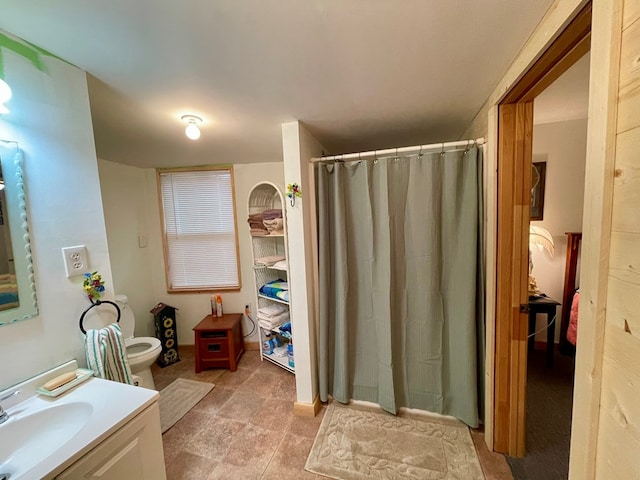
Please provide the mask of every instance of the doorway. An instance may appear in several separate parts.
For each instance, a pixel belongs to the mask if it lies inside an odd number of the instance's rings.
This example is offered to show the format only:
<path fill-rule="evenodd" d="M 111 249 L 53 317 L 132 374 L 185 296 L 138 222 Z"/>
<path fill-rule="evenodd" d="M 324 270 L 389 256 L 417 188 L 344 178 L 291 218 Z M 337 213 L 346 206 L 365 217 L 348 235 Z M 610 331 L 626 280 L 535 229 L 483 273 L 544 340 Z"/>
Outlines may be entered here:
<path fill-rule="evenodd" d="M 533 140 L 533 100 L 544 90 L 590 50 L 591 4 L 589 3 L 575 17 L 560 35 L 506 95 L 498 108 L 498 187 L 496 305 L 493 450 L 515 457 L 525 456 L 526 420 L 526 397 L 529 295 L 528 290 L 530 205 L 531 200 Z"/>

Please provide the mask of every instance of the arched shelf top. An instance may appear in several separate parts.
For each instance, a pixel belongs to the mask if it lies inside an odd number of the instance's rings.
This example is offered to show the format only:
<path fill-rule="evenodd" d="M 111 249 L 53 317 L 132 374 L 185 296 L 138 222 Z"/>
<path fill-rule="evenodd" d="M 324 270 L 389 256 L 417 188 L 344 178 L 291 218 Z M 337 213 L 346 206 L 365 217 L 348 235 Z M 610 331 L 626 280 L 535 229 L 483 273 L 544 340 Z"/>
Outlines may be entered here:
<path fill-rule="evenodd" d="M 284 218 L 286 212 L 283 195 L 278 186 L 270 182 L 260 182 L 252 188 L 248 197 L 248 213 L 250 214 L 259 213 L 266 210 L 275 209 L 282 209 Z"/>

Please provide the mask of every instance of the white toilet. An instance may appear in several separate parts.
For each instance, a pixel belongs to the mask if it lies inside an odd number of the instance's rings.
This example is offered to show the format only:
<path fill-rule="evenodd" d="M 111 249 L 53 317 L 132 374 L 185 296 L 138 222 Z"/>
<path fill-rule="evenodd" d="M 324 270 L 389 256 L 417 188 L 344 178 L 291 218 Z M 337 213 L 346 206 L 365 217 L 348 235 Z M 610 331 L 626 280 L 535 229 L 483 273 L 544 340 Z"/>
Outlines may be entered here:
<path fill-rule="evenodd" d="M 132 310 L 128 304 L 128 299 L 126 295 L 116 295 L 114 299 L 121 311 L 121 316 L 119 324 L 125 341 L 126 351 L 129 364 L 133 375 L 140 377 L 139 386 L 155 390 L 155 386 L 150 367 L 156 360 L 160 354 L 162 349 L 160 340 L 154 337 L 134 337 L 135 319 Z"/>

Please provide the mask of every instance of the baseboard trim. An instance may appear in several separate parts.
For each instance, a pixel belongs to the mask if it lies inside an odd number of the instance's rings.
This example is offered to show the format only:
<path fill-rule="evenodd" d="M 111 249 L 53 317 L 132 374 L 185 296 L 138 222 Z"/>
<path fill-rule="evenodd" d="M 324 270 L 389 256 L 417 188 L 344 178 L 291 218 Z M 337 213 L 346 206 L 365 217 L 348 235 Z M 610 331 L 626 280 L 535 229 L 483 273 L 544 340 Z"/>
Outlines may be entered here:
<path fill-rule="evenodd" d="M 313 417 L 317 415 L 320 410 L 321 406 L 321 402 L 319 396 L 316 396 L 313 403 L 294 402 L 294 415 L 300 416 Z"/>

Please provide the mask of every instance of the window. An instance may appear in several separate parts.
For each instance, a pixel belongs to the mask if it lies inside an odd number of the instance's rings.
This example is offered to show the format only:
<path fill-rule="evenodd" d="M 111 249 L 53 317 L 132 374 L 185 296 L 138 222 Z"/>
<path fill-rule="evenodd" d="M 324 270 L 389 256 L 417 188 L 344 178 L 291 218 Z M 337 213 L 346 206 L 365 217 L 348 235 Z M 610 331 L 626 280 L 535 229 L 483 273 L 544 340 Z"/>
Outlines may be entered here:
<path fill-rule="evenodd" d="M 233 172 L 231 168 L 212 168 L 186 170 L 162 170 L 158 171 L 164 234 L 164 248 L 168 291 L 198 291 L 207 290 L 238 289 L 241 285 L 240 281 L 233 185 Z"/>

